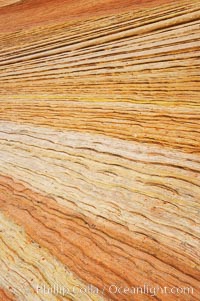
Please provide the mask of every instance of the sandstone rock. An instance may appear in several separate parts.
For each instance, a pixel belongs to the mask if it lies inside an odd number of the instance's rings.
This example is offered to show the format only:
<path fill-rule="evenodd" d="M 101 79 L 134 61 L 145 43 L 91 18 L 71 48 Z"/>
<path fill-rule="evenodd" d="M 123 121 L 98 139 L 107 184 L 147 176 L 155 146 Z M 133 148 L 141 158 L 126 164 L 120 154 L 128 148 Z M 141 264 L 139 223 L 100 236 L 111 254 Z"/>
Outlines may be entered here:
<path fill-rule="evenodd" d="M 36 301 L 41 300 L 131 300 L 195 301 L 199 300 L 200 267 L 199 262 L 200 233 L 199 229 L 200 203 L 200 138 L 199 75 L 200 1 L 132 0 L 69 1 L 25 0 L 21 1 L 0 1 L 0 103 L 0 300 Z"/>

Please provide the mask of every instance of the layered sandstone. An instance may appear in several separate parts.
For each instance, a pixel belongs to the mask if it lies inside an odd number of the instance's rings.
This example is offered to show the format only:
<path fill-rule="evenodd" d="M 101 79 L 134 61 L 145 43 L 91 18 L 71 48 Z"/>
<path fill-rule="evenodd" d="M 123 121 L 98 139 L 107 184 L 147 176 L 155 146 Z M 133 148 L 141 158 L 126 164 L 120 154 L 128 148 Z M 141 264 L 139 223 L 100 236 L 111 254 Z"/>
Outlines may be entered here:
<path fill-rule="evenodd" d="M 25 0 L 21 1 L 0 1 L 0 103 L 0 300 L 40 301 L 80 300 L 193 301 L 199 300 L 200 267 L 199 262 L 200 233 L 199 229 L 200 203 L 200 121 L 199 92 L 200 0 L 167 1 L 163 0 L 125 1 L 77 1 L 41 1 Z M 112 293 L 111 286 L 126 288 L 142 287 L 146 284 L 151 287 L 189 289 L 189 293 L 176 294 L 159 292 L 155 295 L 150 294 Z M 44 294 L 41 286 L 52 287 L 56 284 L 69 289 L 64 297 L 61 291 Z M 88 291 L 88 285 L 99 291 Z"/>

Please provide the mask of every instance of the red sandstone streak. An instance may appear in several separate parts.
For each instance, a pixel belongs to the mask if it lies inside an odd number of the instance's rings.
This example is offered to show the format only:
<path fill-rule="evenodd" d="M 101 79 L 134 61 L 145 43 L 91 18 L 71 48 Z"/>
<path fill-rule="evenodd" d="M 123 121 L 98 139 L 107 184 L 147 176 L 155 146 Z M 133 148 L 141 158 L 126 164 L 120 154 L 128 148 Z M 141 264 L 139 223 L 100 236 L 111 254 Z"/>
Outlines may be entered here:
<path fill-rule="evenodd" d="M 90 218 L 61 206 L 56 203 L 53 199 L 43 196 L 30 190 L 22 184 L 4 176 L 0 176 L 0 209 L 17 223 L 24 227 L 28 235 L 34 240 L 47 249 L 74 272 L 78 277 L 84 281 L 102 289 L 103 284 L 107 287 L 115 282 L 120 286 L 125 287 L 140 286 L 145 283 L 152 285 L 166 286 L 169 280 L 169 286 L 171 281 L 171 276 L 166 276 L 174 273 L 175 277 L 173 281 L 174 285 L 180 286 L 189 281 L 189 285 L 197 288 L 197 280 L 198 274 L 186 264 L 178 267 L 184 270 L 186 274 L 191 274 L 189 278 L 172 267 L 173 262 L 171 256 L 167 256 L 167 251 L 170 255 L 171 249 L 166 250 L 160 244 L 158 249 L 158 246 L 148 238 L 137 237 L 136 233 L 132 238 L 128 232 L 120 234 L 120 228 L 115 224 L 113 229 L 107 220 L 103 224 L 95 219 Z M 168 295 L 167 298 L 163 295 L 160 300 L 174 301 L 178 299 L 173 295 Z M 158 261 L 155 256 L 147 254 L 152 251 L 159 257 L 167 260 L 167 262 Z M 112 295 L 107 292 L 108 296 L 115 300 L 122 300 L 120 295 Z M 158 276 L 160 268 L 165 276 L 164 279 L 154 276 L 154 273 Z M 123 295 L 124 300 L 132 300 L 130 295 Z M 182 301 L 188 301 L 188 295 L 183 295 Z M 134 296 L 134 300 L 141 300 L 139 296 Z M 148 271 L 150 263 L 151 267 L 151 275 Z M 145 295 L 143 301 L 150 300 Z M 145 247 L 145 251 L 138 250 Z M 158 283 L 154 283 L 157 278 Z M 195 295 L 193 300 L 197 300 Z"/>
<path fill-rule="evenodd" d="M 26 29 L 37 26 L 43 26 L 49 24 L 53 24 L 71 21 L 74 20 L 81 20 L 98 17 L 125 12 L 127 12 L 133 9 L 140 9 L 148 7 L 154 7 L 171 2 L 173 0 L 132 0 L 101 0 L 97 1 L 75 0 L 57 0 L 56 2 L 52 0 L 27 0 L 8 6 L 0 8 L 0 33 L 13 32 L 22 29 Z M 177 2 L 181 0 L 176 0 Z"/>
<path fill-rule="evenodd" d="M 15 299 L 13 295 L 11 295 L 11 293 L 5 290 L 0 288 L 0 300 L 3 301 L 15 301 Z"/>

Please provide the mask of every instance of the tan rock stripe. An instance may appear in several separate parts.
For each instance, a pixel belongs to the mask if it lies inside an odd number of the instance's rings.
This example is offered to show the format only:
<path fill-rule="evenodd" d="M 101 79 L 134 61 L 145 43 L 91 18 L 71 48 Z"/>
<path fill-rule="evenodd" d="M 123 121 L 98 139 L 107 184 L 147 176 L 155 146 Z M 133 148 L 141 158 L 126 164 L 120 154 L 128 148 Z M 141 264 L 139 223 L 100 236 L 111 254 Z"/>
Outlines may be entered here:
<path fill-rule="evenodd" d="M 101 101 L 97 102 L 68 102 L 60 101 L 58 97 L 58 100 L 41 102 L 32 100 L 30 107 L 30 102 L 26 100 L 7 100 L 3 102 L 1 106 L 0 117 L 2 120 L 15 121 L 30 124 L 40 125 L 62 129 L 74 130 L 82 132 L 99 133 L 109 136 L 132 141 L 142 142 L 155 144 L 170 148 L 180 149 L 186 152 L 200 153 L 200 121 L 199 117 L 200 113 L 200 109 L 196 108 L 191 108 L 177 107 L 175 111 L 172 107 L 151 106 L 147 104 L 140 105 L 116 102 L 115 104 Z"/>
<path fill-rule="evenodd" d="M 155 280 L 161 285 L 175 285 L 180 286 L 187 283 L 189 285 L 198 288 L 198 282 L 186 275 L 183 278 L 180 273 L 173 268 L 159 261 L 153 257 L 134 248 L 141 242 L 142 236 L 135 238 L 129 236 L 127 230 L 121 232 L 120 227 L 115 224 L 113 228 L 107 220 L 103 224 L 71 211 L 69 211 L 65 208 L 60 206 L 51 199 L 42 196 L 31 191 L 22 185 L 7 178 L 1 177 L 1 193 L 0 204 L 1 210 L 25 227 L 26 231 L 31 237 L 42 245 L 47 248 L 81 278 L 85 281 L 101 288 L 103 284 L 107 287 L 112 284 L 117 283 L 125 287 L 129 286 L 140 285 L 147 283 L 156 285 Z M 143 241 L 145 238 L 146 251 L 153 246 L 151 239 L 143 236 Z M 152 273 L 155 266 L 156 278 L 148 274 L 150 264 Z M 120 300 L 120 296 L 112 295 L 112 300 Z M 169 295 L 167 298 L 160 295 L 161 300 L 171 300 Z M 123 300 L 132 300 L 130 296 L 125 296 Z M 134 300 L 142 300 L 136 296 Z M 162 245 L 159 250 L 162 252 Z"/>
<path fill-rule="evenodd" d="M 93 47 L 86 47 L 91 45 L 86 44 L 84 49 L 82 43 L 74 43 L 74 45 L 55 47 L 56 49 L 52 46 L 53 49 L 47 50 L 43 49 L 42 53 L 38 50 L 32 54 L 26 54 L 14 55 L 9 59 L 8 55 L 1 59 L 0 66 L 2 71 L 1 74 L 2 80 L 8 75 L 21 75 L 32 72 L 35 75 L 39 74 L 38 70 L 42 71 L 55 70 L 54 74 L 50 72 L 47 75 L 56 74 L 58 69 L 62 69 L 67 66 L 66 74 L 75 70 L 79 71 L 86 70 L 93 70 L 98 63 L 99 68 L 108 67 L 110 62 L 115 62 L 115 67 L 122 67 L 122 61 L 127 60 L 126 65 L 130 68 L 126 70 L 129 71 L 132 65 L 132 71 L 136 71 L 140 68 L 135 66 L 137 62 L 144 65 L 146 59 L 155 59 L 156 53 L 161 55 L 157 57 L 157 61 L 164 59 L 164 56 L 168 55 L 169 64 L 173 67 L 173 63 L 177 58 L 180 59 L 183 55 L 187 56 L 186 50 L 197 50 L 195 46 L 198 46 L 198 23 L 196 20 L 196 16 L 193 12 L 189 18 L 194 20 L 189 22 L 188 26 L 179 25 L 177 29 L 171 30 L 163 39 L 163 32 L 158 31 L 151 40 L 149 36 L 143 35 L 139 35 L 139 37 L 134 39 L 134 35 L 125 39 L 126 42 L 120 41 L 113 42 L 111 37 L 109 41 L 105 42 L 103 38 L 99 42 L 99 46 L 95 42 Z M 190 58 L 197 57 L 198 52 L 193 51 L 193 53 L 190 53 Z M 148 63 L 148 67 L 156 66 L 151 64 L 150 60 Z M 16 70 L 13 74 L 13 66 L 17 67 Z M 181 34 L 177 39 L 177 33 Z M 22 45 L 20 51 L 23 52 Z M 62 75 L 63 70 L 59 70 Z M 184 65 L 187 66 L 187 60 Z M 111 48 L 108 50 L 105 48 Z M 163 67 L 165 66 L 163 61 Z M 88 68 L 83 67 L 88 66 Z"/>

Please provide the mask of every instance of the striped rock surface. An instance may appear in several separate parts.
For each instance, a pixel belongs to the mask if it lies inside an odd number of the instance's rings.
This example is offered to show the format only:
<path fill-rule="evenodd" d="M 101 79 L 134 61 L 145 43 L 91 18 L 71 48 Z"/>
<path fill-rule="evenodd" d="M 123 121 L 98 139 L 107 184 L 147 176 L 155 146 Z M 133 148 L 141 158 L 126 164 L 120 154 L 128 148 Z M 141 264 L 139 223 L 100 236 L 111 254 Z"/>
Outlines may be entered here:
<path fill-rule="evenodd" d="M 150 300 L 179 301 L 200 301 L 200 87 L 199 83 L 200 29 L 200 0 L 103 0 L 97 1 L 73 0 L 28 0 L 20 1 L 0 0 L 0 271 L 0 300 L 6 301 L 109 300 L 146 301 Z"/>

